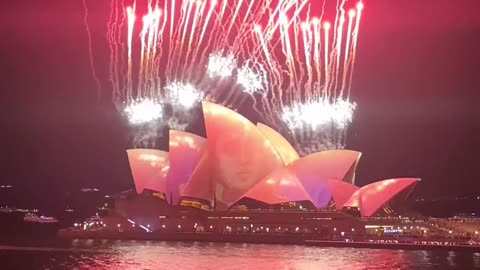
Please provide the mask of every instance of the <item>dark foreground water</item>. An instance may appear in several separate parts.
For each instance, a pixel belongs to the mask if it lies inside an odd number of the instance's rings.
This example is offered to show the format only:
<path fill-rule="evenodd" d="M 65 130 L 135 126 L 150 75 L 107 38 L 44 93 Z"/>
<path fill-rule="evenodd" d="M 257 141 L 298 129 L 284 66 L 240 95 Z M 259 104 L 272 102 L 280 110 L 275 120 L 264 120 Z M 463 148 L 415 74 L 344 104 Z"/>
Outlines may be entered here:
<path fill-rule="evenodd" d="M 447 251 L 376 250 L 372 249 L 328 248 L 283 245 L 271 245 L 203 243 L 131 241 L 75 240 L 71 242 L 46 246 L 16 245 L 6 245 L 0 246 L 0 269 L 130 269 L 172 269 L 176 270 L 187 269 L 243 269 L 247 270 L 260 269 L 266 270 L 297 269 L 340 269 L 344 270 L 377 269 L 457 269 L 465 270 L 480 268 L 480 253 Z"/>

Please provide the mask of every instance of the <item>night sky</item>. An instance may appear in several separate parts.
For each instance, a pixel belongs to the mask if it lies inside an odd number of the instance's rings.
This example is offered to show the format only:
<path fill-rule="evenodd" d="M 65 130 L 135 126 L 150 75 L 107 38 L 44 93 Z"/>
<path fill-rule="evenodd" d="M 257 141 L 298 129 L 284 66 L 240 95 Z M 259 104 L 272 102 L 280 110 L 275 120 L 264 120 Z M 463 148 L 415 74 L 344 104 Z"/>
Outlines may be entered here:
<path fill-rule="evenodd" d="M 378 180 L 392 177 L 413 176 L 424 179 L 416 188 L 415 194 L 420 196 L 461 195 L 480 193 L 480 175 L 478 154 L 480 117 L 480 15 L 480 0 L 364 0 L 365 6 L 358 47 L 358 54 L 353 83 L 353 100 L 359 105 L 348 136 L 348 148 L 363 152 L 357 175 L 357 183 L 362 185 Z M 108 1 L 88 1 L 91 7 L 89 21 L 92 29 L 95 64 L 104 89 L 102 102 L 97 103 L 97 94 L 89 63 L 87 37 L 83 22 L 84 11 L 80 0 L 17 0 L 0 3 L 0 83 L 1 89 L 0 122 L 2 135 L 0 184 L 12 184 L 23 189 L 33 199 L 44 198 L 86 186 L 94 186 L 109 192 L 117 192 L 133 187 L 125 150 L 130 147 L 126 125 L 109 100 L 109 87 L 106 77 L 108 58 L 105 36 Z M 248 114 L 249 108 L 244 106 L 239 112 Z M 204 131 L 196 130 L 202 136 Z"/>

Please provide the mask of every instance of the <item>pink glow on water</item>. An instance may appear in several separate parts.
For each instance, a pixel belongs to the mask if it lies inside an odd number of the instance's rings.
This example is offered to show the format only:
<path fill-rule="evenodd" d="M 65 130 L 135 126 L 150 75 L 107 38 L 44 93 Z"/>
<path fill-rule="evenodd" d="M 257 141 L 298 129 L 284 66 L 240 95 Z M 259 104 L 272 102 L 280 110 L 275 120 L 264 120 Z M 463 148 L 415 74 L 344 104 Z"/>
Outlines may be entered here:
<path fill-rule="evenodd" d="M 184 270 L 203 269 L 209 269 L 236 270 L 241 269 L 308 270 L 313 269 L 332 270 L 342 269 L 357 270 L 376 269 L 380 270 L 421 269 L 438 269 L 444 267 L 450 269 L 472 269 L 480 266 L 480 254 L 467 254 L 456 252 L 360 249 L 348 248 L 325 248 L 289 245 L 245 244 L 213 243 L 202 243 L 126 241 L 111 241 L 75 240 L 73 248 L 44 252 L 36 252 L 36 261 L 40 261 L 38 255 L 45 254 L 43 264 L 38 269 L 100 269 L 104 270 L 123 269 L 129 270 L 144 269 L 180 269 Z"/>

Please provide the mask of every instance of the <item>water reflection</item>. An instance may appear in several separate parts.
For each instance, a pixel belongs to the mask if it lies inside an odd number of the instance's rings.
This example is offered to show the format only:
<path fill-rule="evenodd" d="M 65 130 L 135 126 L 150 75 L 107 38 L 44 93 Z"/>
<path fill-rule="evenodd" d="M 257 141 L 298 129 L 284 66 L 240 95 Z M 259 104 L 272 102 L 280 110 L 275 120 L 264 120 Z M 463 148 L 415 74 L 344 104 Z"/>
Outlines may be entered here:
<path fill-rule="evenodd" d="M 478 253 L 474 253 L 473 256 L 473 266 L 476 268 L 480 269 L 480 253 L 476 252 Z"/>
<path fill-rule="evenodd" d="M 69 247 L 42 250 L 42 248 L 37 250 L 30 248 L 21 254 L 22 258 L 34 253 L 36 262 L 41 262 L 40 269 L 132 269 L 245 269 L 265 269 L 269 270 L 296 269 L 300 270 L 309 269 L 350 269 L 354 270 L 367 269 L 459 269 L 469 269 L 480 268 L 480 253 L 443 251 L 375 250 L 371 249 L 327 248 L 296 246 L 207 243 L 199 242 L 161 242 L 139 241 L 76 240 L 71 242 Z M 0 251 L 9 251 L 6 247 L 0 247 Z M 16 256 L 22 250 L 14 250 Z M 27 269 L 19 266 L 18 269 Z"/>

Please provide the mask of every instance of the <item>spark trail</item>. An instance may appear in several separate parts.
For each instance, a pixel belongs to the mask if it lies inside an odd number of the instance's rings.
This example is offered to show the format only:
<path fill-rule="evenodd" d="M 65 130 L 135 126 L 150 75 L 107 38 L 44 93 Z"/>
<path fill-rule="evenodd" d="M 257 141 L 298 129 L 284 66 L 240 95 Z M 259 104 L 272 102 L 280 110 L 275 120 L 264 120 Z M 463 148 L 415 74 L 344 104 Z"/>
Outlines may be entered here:
<path fill-rule="evenodd" d="M 84 23 L 87 35 L 88 43 L 89 59 L 92 75 L 95 81 L 97 89 L 97 103 L 99 103 L 101 99 L 101 94 L 102 90 L 100 80 L 97 74 L 94 62 L 93 52 L 92 45 L 92 38 L 90 28 L 88 22 L 88 10 L 86 0 L 83 0 L 83 5 L 85 12 L 84 19 Z"/>

